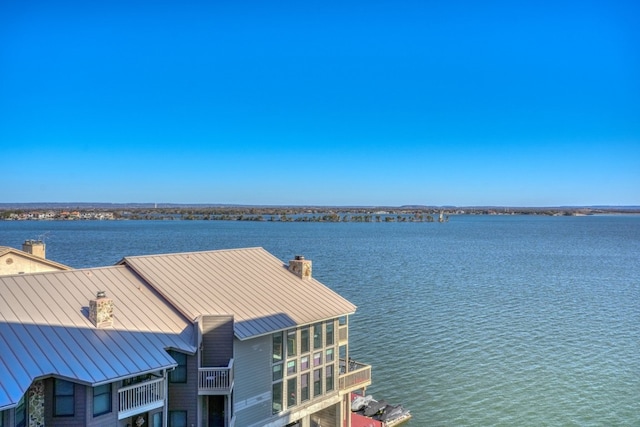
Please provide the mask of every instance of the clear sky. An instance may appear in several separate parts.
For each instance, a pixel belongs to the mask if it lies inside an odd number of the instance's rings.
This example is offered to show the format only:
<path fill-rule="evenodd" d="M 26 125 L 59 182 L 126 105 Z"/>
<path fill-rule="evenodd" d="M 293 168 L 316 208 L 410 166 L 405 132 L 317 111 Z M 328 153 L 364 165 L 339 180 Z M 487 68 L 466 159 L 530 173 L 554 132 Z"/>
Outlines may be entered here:
<path fill-rule="evenodd" d="M 4 0 L 0 2 L 0 202 L 149 202 L 278 205 L 402 205 L 406 204 L 474 206 L 640 205 L 640 1 L 580 1 L 328 1 L 55 1 Z"/>

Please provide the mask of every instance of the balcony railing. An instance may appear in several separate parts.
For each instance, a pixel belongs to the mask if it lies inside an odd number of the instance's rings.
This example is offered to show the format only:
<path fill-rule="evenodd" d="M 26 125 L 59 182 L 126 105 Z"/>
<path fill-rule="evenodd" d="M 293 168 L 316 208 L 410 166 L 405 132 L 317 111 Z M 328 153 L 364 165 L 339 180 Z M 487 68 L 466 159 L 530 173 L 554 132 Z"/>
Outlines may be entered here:
<path fill-rule="evenodd" d="M 118 390 L 118 419 L 122 419 L 154 409 L 164 406 L 165 392 L 165 378 L 158 379 L 139 383 L 124 387 Z"/>
<path fill-rule="evenodd" d="M 340 392 L 349 392 L 366 387 L 371 384 L 371 366 L 350 360 L 348 361 L 340 359 L 339 388 Z"/>
<path fill-rule="evenodd" d="M 199 395 L 220 395 L 229 394 L 233 387 L 234 380 L 233 359 L 231 359 L 227 367 L 203 367 L 199 368 L 198 386 L 199 386 Z"/>

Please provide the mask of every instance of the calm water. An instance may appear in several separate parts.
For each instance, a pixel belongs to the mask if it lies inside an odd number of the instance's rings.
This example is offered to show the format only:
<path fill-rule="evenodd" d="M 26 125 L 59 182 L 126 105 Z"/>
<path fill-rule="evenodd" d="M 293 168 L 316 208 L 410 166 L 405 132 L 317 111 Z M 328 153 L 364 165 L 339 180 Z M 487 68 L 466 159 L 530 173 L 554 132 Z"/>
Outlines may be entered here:
<path fill-rule="evenodd" d="M 129 255 L 261 246 L 286 262 L 298 253 L 313 260 L 314 276 L 359 306 L 351 324 L 351 354 L 354 359 L 373 365 L 374 384 L 367 391 L 392 403 L 402 403 L 413 412 L 412 426 L 640 426 L 640 216 L 540 217 L 454 216 L 449 223 L 276 223 L 187 221 L 55 222 L 0 222 L 0 244 L 20 248 L 24 239 L 46 236 L 48 258 L 75 267 L 110 265 Z"/>

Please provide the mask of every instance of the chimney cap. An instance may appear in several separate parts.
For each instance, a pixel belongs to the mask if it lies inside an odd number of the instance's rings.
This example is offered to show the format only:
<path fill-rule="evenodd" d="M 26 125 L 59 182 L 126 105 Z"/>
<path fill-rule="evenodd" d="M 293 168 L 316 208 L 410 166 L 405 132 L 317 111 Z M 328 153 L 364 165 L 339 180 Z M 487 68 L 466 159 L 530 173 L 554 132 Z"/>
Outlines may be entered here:
<path fill-rule="evenodd" d="M 293 259 L 298 260 L 303 260 L 305 259 L 303 255 L 295 255 L 295 258 Z"/>
<path fill-rule="evenodd" d="M 96 295 L 96 298 L 106 298 L 106 292 L 104 291 L 98 291 Z"/>

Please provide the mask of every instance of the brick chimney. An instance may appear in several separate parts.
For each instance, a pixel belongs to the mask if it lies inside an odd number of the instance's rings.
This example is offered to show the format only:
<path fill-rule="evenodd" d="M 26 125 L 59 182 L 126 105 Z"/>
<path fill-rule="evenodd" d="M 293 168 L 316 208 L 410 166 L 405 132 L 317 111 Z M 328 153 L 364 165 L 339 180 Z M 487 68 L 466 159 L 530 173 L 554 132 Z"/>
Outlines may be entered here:
<path fill-rule="evenodd" d="M 22 246 L 22 251 L 41 258 L 46 259 L 46 250 L 44 242 L 40 240 L 26 240 Z"/>
<path fill-rule="evenodd" d="M 96 328 L 104 328 L 113 326 L 113 300 L 107 297 L 105 291 L 98 291 L 95 299 L 89 301 L 89 318 Z"/>
<path fill-rule="evenodd" d="M 288 270 L 303 279 L 310 279 L 312 272 L 312 264 L 311 260 L 305 260 L 304 256 L 296 255 L 294 260 L 290 260 L 289 263 Z"/>

